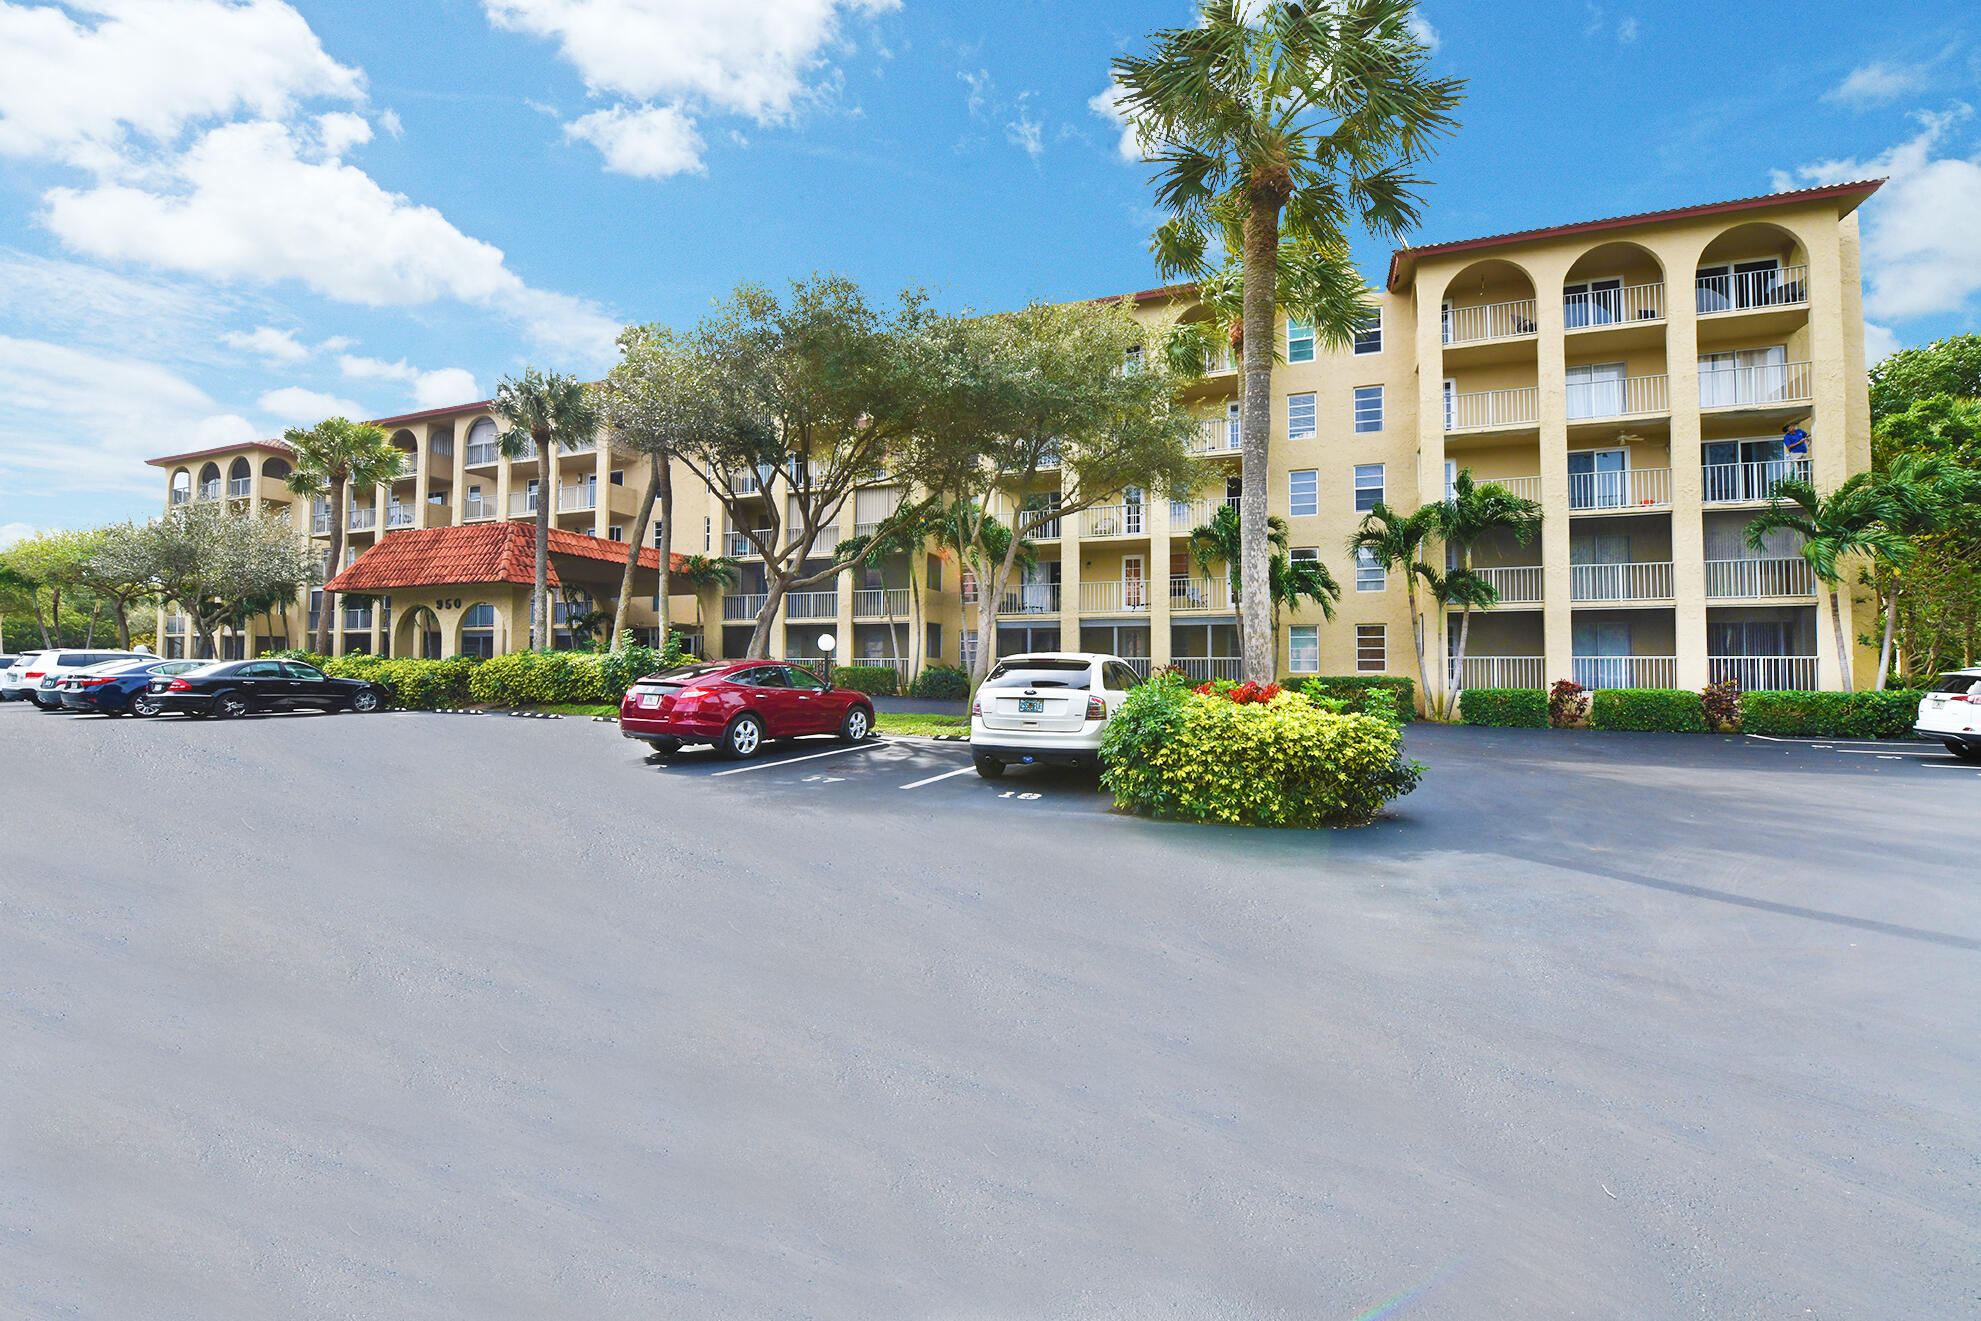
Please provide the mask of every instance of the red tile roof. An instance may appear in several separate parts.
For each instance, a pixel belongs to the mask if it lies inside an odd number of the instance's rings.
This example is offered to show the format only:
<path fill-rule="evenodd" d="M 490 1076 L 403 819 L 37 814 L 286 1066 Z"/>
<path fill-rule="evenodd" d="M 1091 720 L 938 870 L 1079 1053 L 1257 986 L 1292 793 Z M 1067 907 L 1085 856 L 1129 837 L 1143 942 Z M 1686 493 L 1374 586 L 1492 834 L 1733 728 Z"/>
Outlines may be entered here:
<path fill-rule="evenodd" d="M 150 466 L 162 466 L 246 450 L 262 450 L 283 456 L 293 456 L 293 450 L 284 442 L 271 440 L 231 444 L 190 452 L 160 457 L 145 461 Z"/>
<path fill-rule="evenodd" d="M 491 399 L 465 403 L 370 420 L 371 424 L 386 427 L 416 421 L 473 411 L 486 411 L 494 404 Z"/>
<path fill-rule="evenodd" d="M 375 592 L 428 586 L 492 583 L 532 584 L 534 580 L 534 525 L 508 520 L 455 527 L 404 530 L 387 534 L 326 585 L 331 592 Z M 556 558 L 578 558 L 624 566 L 625 543 L 592 537 L 554 527 L 548 531 L 551 560 L 546 577 L 557 584 Z M 641 550 L 640 567 L 658 572 L 660 565 L 658 549 L 648 547 Z M 670 567 L 678 570 L 682 558 L 675 554 Z"/>

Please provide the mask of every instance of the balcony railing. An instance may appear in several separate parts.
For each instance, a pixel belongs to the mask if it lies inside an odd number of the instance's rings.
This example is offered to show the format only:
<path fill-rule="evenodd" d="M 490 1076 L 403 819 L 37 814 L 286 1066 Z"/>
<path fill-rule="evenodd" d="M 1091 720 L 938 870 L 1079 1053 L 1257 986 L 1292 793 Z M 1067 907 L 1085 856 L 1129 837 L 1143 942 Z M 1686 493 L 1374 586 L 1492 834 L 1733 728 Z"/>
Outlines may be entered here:
<path fill-rule="evenodd" d="M 188 632 L 189 626 L 188 617 L 183 615 L 168 615 L 165 622 L 165 630 L 168 635 L 182 635 Z"/>
<path fill-rule="evenodd" d="M 1697 312 L 1702 315 L 1724 312 L 1799 305 L 1807 302 L 1807 268 L 1801 264 L 1750 271 L 1696 277 Z"/>
<path fill-rule="evenodd" d="M 343 621 L 342 626 L 345 631 L 369 631 L 372 626 L 372 613 L 369 607 L 363 608 L 348 608 L 341 612 Z"/>
<path fill-rule="evenodd" d="M 1625 657 L 1573 657 L 1572 664 L 1574 681 L 1586 689 L 1609 689 L 1630 688 L 1669 689 L 1676 686 L 1676 657 L 1660 656 L 1629 656 Z"/>
<path fill-rule="evenodd" d="M 534 491 L 511 492 L 509 503 L 509 517 L 517 517 L 536 514 L 538 506 L 538 493 Z"/>
<path fill-rule="evenodd" d="M 1534 335 L 1537 331 L 1535 299 L 1530 298 L 1475 306 L 1448 308 L 1443 315 L 1443 339 L 1445 344 L 1454 345 L 1480 341 Z"/>
<path fill-rule="evenodd" d="M 493 519 L 499 515 L 496 501 L 476 498 L 469 498 L 463 504 L 463 523 Z"/>
<path fill-rule="evenodd" d="M 1669 412 L 1668 376 L 1659 374 L 1615 379 L 1569 382 L 1566 387 L 1567 419 L 1571 422 Z"/>
<path fill-rule="evenodd" d="M 416 476 L 418 464 L 416 453 L 402 452 L 399 457 L 396 472 L 397 478 L 408 478 Z"/>
<path fill-rule="evenodd" d="M 853 609 L 855 617 L 868 618 L 895 618 L 904 617 L 909 613 L 910 601 L 910 591 L 905 589 L 858 589 L 853 593 Z"/>
<path fill-rule="evenodd" d="M 748 621 L 756 619 L 768 599 L 766 594 L 730 594 L 723 597 L 723 617 L 725 621 Z"/>
<path fill-rule="evenodd" d="M 1146 506 L 1142 504 L 1095 506 L 1082 512 L 1082 536 L 1093 538 L 1144 535 L 1147 530 Z"/>
<path fill-rule="evenodd" d="M 1513 477 L 1479 477 L 1475 475 L 1475 485 L 1481 487 L 1488 485 L 1499 486 L 1515 497 L 1536 501 L 1541 500 L 1541 478 L 1537 476 Z M 1455 496 L 1454 484 L 1446 483 L 1445 498 L 1450 499 Z"/>
<path fill-rule="evenodd" d="M 223 485 L 221 480 L 216 479 L 199 484 L 199 500 L 218 500 L 221 496 Z"/>
<path fill-rule="evenodd" d="M 1452 394 L 1446 397 L 1446 430 L 1453 431 L 1532 425 L 1538 420 L 1538 387 L 1529 387 Z"/>
<path fill-rule="evenodd" d="M 1199 577 L 1171 576 L 1169 588 L 1169 607 L 1172 612 L 1211 611 L 1223 611 L 1231 609 L 1228 577 Z"/>
<path fill-rule="evenodd" d="M 837 614 L 838 593 L 834 591 L 789 593 L 784 599 L 786 619 L 799 620 L 833 619 Z"/>
<path fill-rule="evenodd" d="M 227 491 L 229 498 L 247 498 L 252 494 L 253 477 L 228 479 Z"/>
<path fill-rule="evenodd" d="M 597 508 L 597 489 L 595 483 L 573 486 L 559 486 L 557 503 L 558 512 L 578 512 L 591 511 Z"/>
<path fill-rule="evenodd" d="M 840 531 L 837 525 L 820 528 L 816 532 L 811 547 L 813 553 L 828 553 L 836 550 L 841 539 Z"/>
<path fill-rule="evenodd" d="M 1057 541 L 1061 539 L 1061 519 L 1056 517 L 1040 524 L 1035 528 L 1023 534 L 1026 539 L 1032 541 Z M 1022 510 L 1022 517 L 1028 517 L 1045 511 L 1041 509 Z"/>
<path fill-rule="evenodd" d="M 1809 597 L 1815 594 L 1815 580 L 1809 564 L 1805 559 L 1780 557 L 1705 561 L 1705 595 L 1715 599 L 1740 598 L 1756 599 Z"/>
<path fill-rule="evenodd" d="M 876 656 L 849 656 L 840 663 L 839 668 L 856 666 L 861 667 L 886 668 L 892 670 L 904 690 L 911 678 L 910 669 L 911 661 L 907 658 Z"/>
<path fill-rule="evenodd" d="M 724 554 L 731 558 L 744 558 L 757 555 L 757 551 L 745 534 L 738 532 L 727 532 L 723 537 Z"/>
<path fill-rule="evenodd" d="M 1666 314 L 1664 300 L 1665 287 L 1662 281 L 1607 289 L 1598 289 L 1564 295 L 1564 321 L 1566 330 L 1589 329 L 1634 322 L 1663 320 Z"/>
<path fill-rule="evenodd" d="M 1479 577 L 1498 591 L 1500 605 L 1539 604 L 1543 599 L 1543 569 L 1540 565 L 1483 568 L 1476 571 Z"/>
<path fill-rule="evenodd" d="M 175 507 L 187 504 L 191 501 L 192 497 L 191 491 L 186 489 L 175 489 L 170 492 L 170 504 Z"/>
<path fill-rule="evenodd" d="M 1194 499 L 1170 501 L 1170 531 L 1174 535 L 1187 535 L 1196 528 L 1209 525 L 1215 517 L 1219 509 L 1227 505 L 1236 510 L 1241 502 L 1235 497 L 1203 497 Z"/>
<path fill-rule="evenodd" d="M 1569 474 L 1570 509 L 1577 511 L 1608 510 L 1626 511 L 1667 506 L 1671 501 L 1671 471 L 1661 468 Z"/>
<path fill-rule="evenodd" d="M 390 504 L 387 509 L 386 528 L 405 528 L 414 526 L 417 520 L 415 506 L 403 504 Z"/>
<path fill-rule="evenodd" d="M 355 507 L 350 510 L 347 527 L 351 531 L 370 530 L 376 526 L 377 510 L 370 507 Z"/>
<path fill-rule="evenodd" d="M 1243 659 L 1238 657 L 1173 657 L 1171 664 L 1182 671 L 1189 680 L 1200 683 L 1215 680 L 1239 680 L 1242 676 Z"/>
<path fill-rule="evenodd" d="M 329 512 L 319 512 L 313 515 L 311 527 L 313 535 L 328 535 L 331 530 L 332 520 Z"/>
<path fill-rule="evenodd" d="M 1242 448 L 1240 425 L 1237 419 L 1212 419 L 1200 422 L 1197 435 L 1188 443 L 1188 452 L 1198 455 L 1238 453 Z"/>
<path fill-rule="evenodd" d="M 1703 499 L 1706 504 L 1762 502 L 1771 498 L 1778 483 L 1791 479 L 1806 482 L 1810 479 L 1810 465 L 1807 459 L 1785 459 L 1769 461 L 1704 465 L 1703 470 Z"/>
<path fill-rule="evenodd" d="M 1080 583 L 1079 604 L 1081 613 L 1141 613 L 1148 611 L 1150 594 L 1147 584 L 1141 581 L 1098 581 Z"/>
<path fill-rule="evenodd" d="M 1475 656 L 1467 655 L 1461 668 L 1454 657 L 1448 671 L 1455 682 L 1462 672 L 1462 688 L 1469 689 L 1507 688 L 1514 689 L 1540 689 L 1546 686 L 1544 678 L 1545 662 L 1542 656 Z"/>
<path fill-rule="evenodd" d="M 495 465 L 500 457 L 500 447 L 494 442 L 478 442 L 467 445 L 464 458 L 466 466 L 471 468 Z"/>
<path fill-rule="evenodd" d="M 1587 564 L 1571 565 L 1571 599 L 1576 602 L 1659 601 L 1672 599 L 1674 576 L 1672 562 L 1640 562 L 1635 563 Z"/>
<path fill-rule="evenodd" d="M 1711 682 L 1733 681 L 1743 691 L 1813 691 L 1816 687 L 1817 658 L 1813 656 L 1709 656 L 1709 678 Z"/>
<path fill-rule="evenodd" d="M 1699 405 L 1701 409 L 1764 407 L 1810 401 L 1813 397 L 1812 366 L 1808 361 L 1700 370 L 1699 376 Z"/>
<path fill-rule="evenodd" d="M 1060 609 L 1061 587 L 1060 583 L 1043 582 L 1022 584 L 1006 591 L 1000 602 L 999 613 L 1005 615 L 1033 615 L 1058 614 Z"/>

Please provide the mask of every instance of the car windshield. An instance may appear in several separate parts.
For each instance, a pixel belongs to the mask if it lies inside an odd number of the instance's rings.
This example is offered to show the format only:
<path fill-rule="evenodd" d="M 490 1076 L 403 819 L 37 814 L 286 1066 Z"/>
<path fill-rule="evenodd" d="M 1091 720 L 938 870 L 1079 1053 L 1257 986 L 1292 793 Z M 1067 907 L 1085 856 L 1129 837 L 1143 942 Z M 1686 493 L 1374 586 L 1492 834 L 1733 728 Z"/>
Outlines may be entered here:
<path fill-rule="evenodd" d="M 1015 660 L 998 663 L 983 686 L 997 688 L 1020 687 L 1088 690 L 1091 686 L 1091 662 L 1070 660 Z"/>
<path fill-rule="evenodd" d="M 1947 694 L 1967 694 L 1981 689 L 1981 676 L 1962 674 L 1943 675 L 1940 681 L 1932 691 Z"/>

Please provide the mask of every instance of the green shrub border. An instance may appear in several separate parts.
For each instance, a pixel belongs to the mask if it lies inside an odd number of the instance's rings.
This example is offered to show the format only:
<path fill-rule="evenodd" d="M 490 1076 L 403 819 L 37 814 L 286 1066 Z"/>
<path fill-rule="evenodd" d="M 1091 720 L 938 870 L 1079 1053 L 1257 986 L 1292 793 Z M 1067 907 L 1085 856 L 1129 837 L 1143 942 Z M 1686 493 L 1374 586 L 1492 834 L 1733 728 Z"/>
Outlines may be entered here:
<path fill-rule="evenodd" d="M 1376 714 L 1376 704 L 1386 698 L 1396 721 L 1406 723 L 1416 720 L 1416 689 L 1414 680 L 1407 677 L 1384 675 L 1296 676 L 1281 680 L 1281 686 L 1301 692 L 1311 698 L 1318 697 L 1344 701 L 1352 713 Z"/>
<path fill-rule="evenodd" d="M 1903 739 L 1911 734 L 1922 693 L 1910 689 L 1851 693 L 1754 691 L 1739 694 L 1739 726 L 1730 733 L 1821 738 Z M 1591 692 L 1591 729 L 1612 732 L 1708 732 L 1701 694 L 1677 690 L 1599 689 Z M 1461 703 L 1462 722 L 1468 725 L 1490 727 L 1549 728 L 1548 695 L 1540 690 L 1475 688 L 1464 691 Z"/>
<path fill-rule="evenodd" d="M 859 692 L 872 696 L 895 696 L 899 687 L 898 675 L 891 667 L 879 666 L 846 665 L 835 667 L 832 672 L 833 686 Z"/>
<path fill-rule="evenodd" d="M 1460 701 L 1462 722 L 1467 725 L 1491 727 L 1532 728 L 1550 728 L 1548 693 L 1538 690 L 1516 689 L 1469 688 L 1463 691 Z"/>
<path fill-rule="evenodd" d="M 1695 692 L 1657 689 L 1596 689 L 1591 694 L 1591 728 L 1602 731 L 1691 733 L 1705 731 L 1700 694 Z"/>

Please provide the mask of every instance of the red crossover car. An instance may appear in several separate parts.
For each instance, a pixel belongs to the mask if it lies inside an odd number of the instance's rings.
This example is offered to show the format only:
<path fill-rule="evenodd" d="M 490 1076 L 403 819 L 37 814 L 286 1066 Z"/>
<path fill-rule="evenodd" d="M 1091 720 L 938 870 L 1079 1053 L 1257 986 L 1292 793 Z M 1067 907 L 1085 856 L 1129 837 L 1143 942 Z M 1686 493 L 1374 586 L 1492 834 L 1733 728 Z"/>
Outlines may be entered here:
<path fill-rule="evenodd" d="M 856 691 L 828 687 L 809 670 L 778 661 L 726 661 L 683 666 L 639 679 L 627 692 L 619 709 L 622 736 L 648 742 L 659 751 L 672 752 L 690 743 L 712 744 L 729 757 L 746 758 L 755 754 L 766 740 L 816 734 L 834 734 L 851 743 L 867 738 L 875 726 L 870 697 Z"/>

